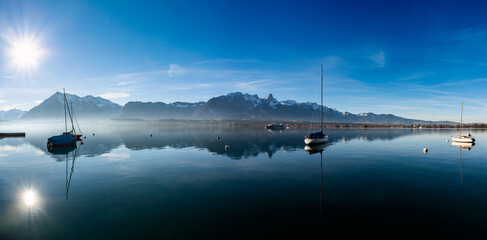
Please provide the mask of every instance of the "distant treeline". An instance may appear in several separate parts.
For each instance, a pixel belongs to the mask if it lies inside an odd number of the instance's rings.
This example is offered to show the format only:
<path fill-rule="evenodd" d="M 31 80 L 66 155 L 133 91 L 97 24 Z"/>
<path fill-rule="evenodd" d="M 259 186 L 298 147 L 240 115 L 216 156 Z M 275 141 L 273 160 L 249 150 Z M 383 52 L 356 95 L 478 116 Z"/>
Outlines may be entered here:
<path fill-rule="evenodd" d="M 130 123 L 130 122 L 138 124 L 142 123 L 151 124 L 158 124 L 178 126 L 198 125 L 199 126 L 203 125 L 212 126 L 231 126 L 236 127 L 240 126 L 253 127 L 264 127 L 271 123 L 281 123 L 289 127 L 297 128 L 316 127 L 320 127 L 320 123 L 310 123 L 287 121 L 276 121 L 254 120 L 193 120 L 175 119 L 153 120 L 145 120 L 134 118 L 116 118 L 111 120 L 113 121 L 123 123 Z M 327 123 L 323 125 L 327 128 L 460 128 L 460 124 L 412 124 L 408 125 L 396 124 L 385 124 L 363 123 Z M 481 123 L 474 123 L 470 124 L 463 124 L 462 128 L 487 128 L 487 124 Z"/>
<path fill-rule="evenodd" d="M 409 124 L 411 125 L 389 124 L 384 124 L 362 123 L 330 123 L 328 124 L 323 124 L 328 128 L 416 128 L 420 129 L 425 128 L 460 128 L 460 124 L 441 124 L 421 125 Z M 487 124 L 481 123 L 475 123 L 471 124 L 463 124 L 462 128 L 487 128 Z M 321 124 L 289 124 L 289 126 L 298 127 L 319 127 Z"/>

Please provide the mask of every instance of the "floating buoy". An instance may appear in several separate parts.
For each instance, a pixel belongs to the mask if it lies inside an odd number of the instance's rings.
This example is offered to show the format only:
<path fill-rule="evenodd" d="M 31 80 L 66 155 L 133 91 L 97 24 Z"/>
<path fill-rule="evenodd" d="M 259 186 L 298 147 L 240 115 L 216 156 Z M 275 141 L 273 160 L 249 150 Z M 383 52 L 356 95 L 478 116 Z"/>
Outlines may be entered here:
<path fill-rule="evenodd" d="M 93 136 L 95 136 L 95 133 L 93 133 Z"/>
<path fill-rule="evenodd" d="M 228 146 L 230 145 L 225 145 L 225 150 L 228 151 L 230 147 Z"/>
<path fill-rule="evenodd" d="M 82 141 L 81 140 L 80 145 L 83 145 L 85 143 Z"/>
<path fill-rule="evenodd" d="M 448 138 L 447 140 L 446 138 L 446 142 L 449 142 Z"/>
<path fill-rule="evenodd" d="M 86 136 L 84 136 L 84 139 L 86 139 Z"/>
<path fill-rule="evenodd" d="M 152 134 L 150 134 L 150 137 L 152 137 Z"/>
<path fill-rule="evenodd" d="M 423 148 L 423 152 L 426 153 L 428 152 L 428 149 L 427 148 Z"/>
<path fill-rule="evenodd" d="M 217 135 L 217 139 L 220 139 L 219 135 L 218 137 Z"/>

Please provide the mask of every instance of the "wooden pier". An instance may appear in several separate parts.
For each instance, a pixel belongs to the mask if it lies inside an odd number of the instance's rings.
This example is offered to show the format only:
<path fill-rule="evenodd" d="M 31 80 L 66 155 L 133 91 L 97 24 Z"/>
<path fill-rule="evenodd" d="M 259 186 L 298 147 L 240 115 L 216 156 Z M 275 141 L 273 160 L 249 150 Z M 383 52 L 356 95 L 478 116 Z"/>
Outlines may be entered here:
<path fill-rule="evenodd" d="M 16 133 L 0 133 L 0 139 L 6 138 L 17 137 L 25 137 L 25 132 L 18 132 Z"/>

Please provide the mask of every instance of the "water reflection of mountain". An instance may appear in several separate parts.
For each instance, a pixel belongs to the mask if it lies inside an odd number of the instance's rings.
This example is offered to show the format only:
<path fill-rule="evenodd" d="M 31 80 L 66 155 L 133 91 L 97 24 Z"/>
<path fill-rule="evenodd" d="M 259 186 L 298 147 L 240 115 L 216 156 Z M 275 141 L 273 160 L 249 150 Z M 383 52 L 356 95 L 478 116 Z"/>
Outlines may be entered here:
<path fill-rule="evenodd" d="M 118 148 L 122 143 L 121 139 L 115 134 L 97 134 L 96 136 L 88 135 L 87 138 L 83 142 L 83 146 L 79 149 L 78 156 L 92 157 L 108 153 L 113 149 Z M 47 154 L 50 154 L 47 148 L 47 139 L 49 135 L 41 134 L 37 134 L 35 135 L 29 135 L 26 139 L 30 144 L 39 149 Z M 56 161 L 64 161 L 64 159 L 59 160 L 57 158 Z"/>
<path fill-rule="evenodd" d="M 290 151 L 303 150 L 305 145 L 303 140 L 309 129 L 289 129 L 283 132 L 277 131 L 269 132 L 262 128 L 237 127 L 233 128 L 203 127 L 177 128 L 150 126 L 131 127 L 127 126 L 118 126 L 114 127 L 108 127 L 103 131 L 98 131 L 95 136 L 87 134 L 83 147 L 79 151 L 78 156 L 92 157 L 107 153 L 123 144 L 130 150 L 173 148 L 179 149 L 189 147 L 205 149 L 215 154 L 228 156 L 233 159 L 240 159 L 265 154 L 270 158 L 278 151 Z M 430 133 L 430 131 L 420 131 L 409 129 L 400 130 L 388 129 L 369 129 L 365 130 L 349 129 L 327 129 L 326 131 L 329 136 L 329 144 L 332 145 L 340 142 L 354 140 L 372 141 L 379 140 L 387 141 L 399 137 L 412 134 Z M 48 154 L 46 143 L 49 134 L 28 134 L 26 140 L 32 145 Z M 229 145 L 229 149 L 225 151 L 225 145 Z"/>
<path fill-rule="evenodd" d="M 269 132 L 264 129 L 256 128 L 243 128 L 191 129 L 169 129 L 164 129 L 129 129 L 123 129 L 118 132 L 127 148 L 134 150 L 171 147 L 172 148 L 180 148 L 191 147 L 202 148 L 219 155 L 225 155 L 233 159 L 239 159 L 255 156 L 264 153 L 271 158 L 277 151 L 292 151 L 304 149 L 305 145 L 303 139 L 307 133 L 307 129 L 292 129 L 282 132 Z M 329 140 L 329 144 L 332 145 L 338 142 L 357 139 L 370 141 L 375 140 L 391 140 L 400 136 L 414 134 L 413 130 L 370 129 L 372 130 L 328 130 Z M 230 147 L 228 150 L 224 150 L 226 145 Z"/>

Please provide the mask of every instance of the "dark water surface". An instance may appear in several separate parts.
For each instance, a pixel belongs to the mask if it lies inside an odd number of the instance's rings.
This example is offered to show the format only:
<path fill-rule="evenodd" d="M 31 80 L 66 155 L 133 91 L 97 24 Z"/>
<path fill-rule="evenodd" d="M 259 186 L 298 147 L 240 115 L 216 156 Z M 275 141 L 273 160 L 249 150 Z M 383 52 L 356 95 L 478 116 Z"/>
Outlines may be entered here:
<path fill-rule="evenodd" d="M 485 236 L 487 221 L 487 132 L 472 130 L 478 142 L 470 149 L 453 146 L 445 140 L 458 132 L 446 130 L 402 130 L 380 129 L 358 130 L 327 130 L 331 142 L 322 150 L 306 151 L 303 137 L 309 129 L 291 129 L 281 132 L 269 132 L 263 129 L 243 128 L 196 128 L 141 126 L 136 128 L 123 126 L 107 126 L 84 130 L 87 140 L 75 149 L 61 149 L 53 153 L 46 150 L 46 140 L 54 133 L 37 129 L 27 129 L 27 138 L 8 138 L 0 140 L 0 239 L 44 239 L 223 238 L 241 238 L 280 237 L 295 234 L 301 236 L 340 237 L 382 236 L 395 238 L 407 236 L 420 237 Z M 428 153 L 423 153 L 424 146 L 428 148 Z"/>

